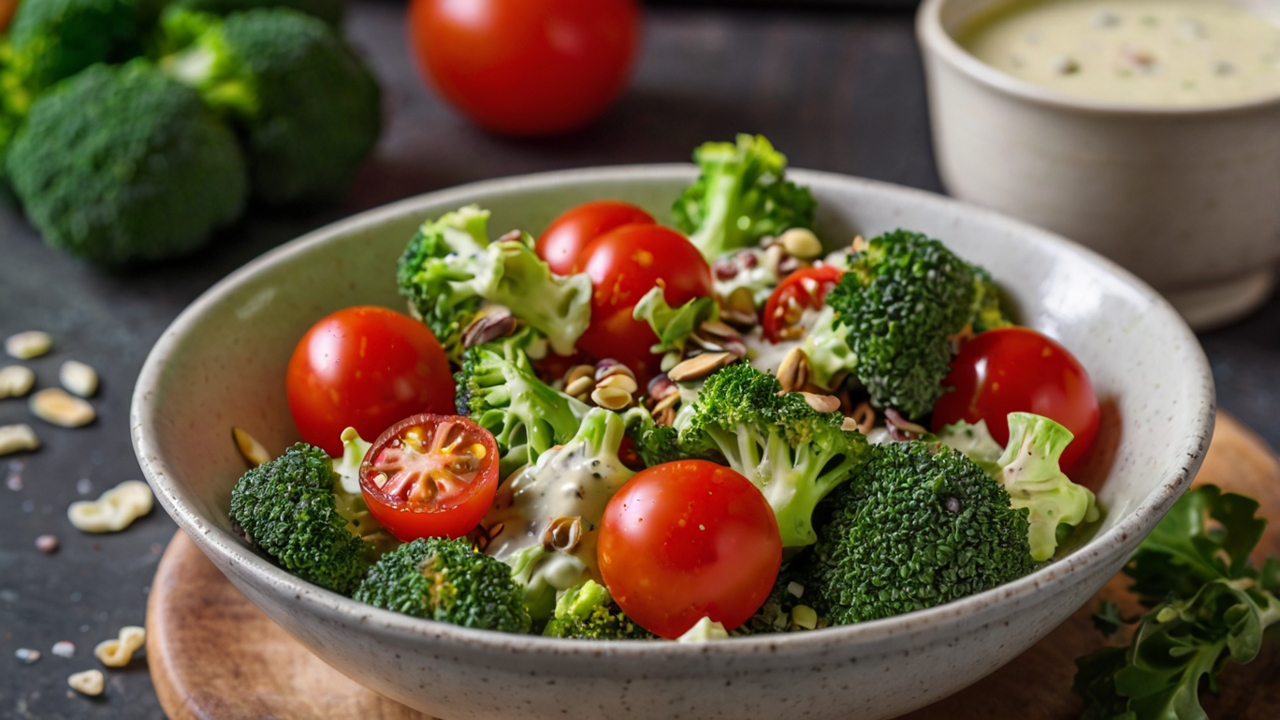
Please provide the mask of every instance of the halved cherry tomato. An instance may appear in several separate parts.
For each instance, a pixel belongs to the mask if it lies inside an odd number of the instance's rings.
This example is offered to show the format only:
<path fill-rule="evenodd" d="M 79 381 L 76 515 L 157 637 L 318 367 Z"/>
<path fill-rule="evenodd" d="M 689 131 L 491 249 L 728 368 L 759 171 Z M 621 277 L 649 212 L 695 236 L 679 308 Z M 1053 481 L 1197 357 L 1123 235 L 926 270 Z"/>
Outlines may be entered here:
<path fill-rule="evenodd" d="M 585 246 L 597 237 L 618 227 L 630 224 L 655 224 L 654 218 L 640 208 L 620 201 L 602 200 L 581 204 L 558 216 L 544 231 L 536 242 L 536 252 L 550 267 L 553 272 L 562 275 L 572 274 L 575 261 Z"/>
<path fill-rule="evenodd" d="M 682 460 L 651 467 L 635 475 L 613 496 L 605 510 L 598 543 L 598 560 L 605 585 L 626 615 L 649 631 L 668 639 L 678 638 L 704 616 L 732 630 L 747 621 L 767 599 L 780 569 L 782 550 L 776 517 L 764 496 L 749 480 L 730 468 L 700 460 Z"/>
<path fill-rule="evenodd" d="M 654 224 L 633 224 L 617 228 L 595 239 L 578 256 L 572 272 L 586 272 L 592 281 L 593 289 L 590 325 L 579 341 L 579 347 L 594 357 L 615 359 L 629 367 L 642 385 L 659 370 L 660 358 L 648 351 L 658 338 L 647 323 L 633 318 L 634 307 L 645 294 L 655 287 L 662 287 L 665 301 L 674 308 L 696 298 L 711 296 L 714 287 L 709 266 L 698 250 L 685 236 L 674 230 Z"/>
<path fill-rule="evenodd" d="M 942 385 L 955 389 L 945 393 L 936 403 L 932 417 L 932 427 L 936 432 L 946 425 L 962 420 L 972 423 L 984 419 L 993 438 L 1003 447 L 1009 440 L 1007 416 L 1010 412 L 1031 412 L 1054 420 L 1075 434 L 1059 462 L 1065 472 L 1085 454 L 1096 434 L 1100 416 L 1098 402 L 1087 372 L 1075 357 L 1059 343 L 1032 329 L 1020 327 L 1010 327 L 983 332 L 967 343 L 952 361 L 951 370 Z"/>
<path fill-rule="evenodd" d="M 466 417 L 450 415 L 418 414 L 398 422 L 379 437 L 367 453 L 360 467 L 360 482 L 363 496 L 373 517 L 395 537 L 405 542 L 422 537 L 460 537 L 475 528 L 493 502 L 498 482 L 498 452 L 494 438 L 489 432 Z"/>
<path fill-rule="evenodd" d="M 775 344 L 793 334 L 798 335 L 805 329 L 797 326 L 805 309 L 817 309 L 823 306 L 827 293 L 838 283 L 844 271 L 832 265 L 820 265 L 815 267 L 803 268 L 790 274 L 777 286 L 766 303 L 762 319 L 763 336 Z"/>
<path fill-rule="evenodd" d="M 455 388 L 446 355 L 429 328 L 422 323 L 388 309 L 371 306 L 358 306 L 334 312 L 314 324 L 297 344 L 288 365 L 286 386 L 289 408 L 303 439 L 334 456 L 342 455 L 341 432 L 352 426 L 365 438 L 377 437 L 389 426 L 408 415 L 421 412 L 453 413 Z"/>

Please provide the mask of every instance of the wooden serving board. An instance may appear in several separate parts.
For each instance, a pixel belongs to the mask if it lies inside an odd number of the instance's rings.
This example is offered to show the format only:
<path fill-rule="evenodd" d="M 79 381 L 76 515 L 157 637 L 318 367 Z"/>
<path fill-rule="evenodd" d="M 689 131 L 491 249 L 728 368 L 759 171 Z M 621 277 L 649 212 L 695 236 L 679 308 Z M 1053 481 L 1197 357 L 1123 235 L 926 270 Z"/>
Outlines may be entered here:
<path fill-rule="evenodd" d="M 184 533 L 179 530 L 162 559 L 149 598 L 147 656 L 159 700 L 171 720 L 245 720 L 263 718 L 295 720 L 323 717 L 343 717 L 367 720 L 423 720 L 427 717 L 373 693 L 326 665 L 290 637 L 247 600 L 225 578 Z M 1094 599 L 1039 643 L 1001 669 L 966 690 L 907 716 L 911 720 L 975 720 L 979 718 L 1020 718 L 1024 720 L 1073 720 L 1079 716 L 1080 700 L 1069 691 L 1075 671 L 1074 659 L 1101 646 L 1104 641 L 1089 619 L 1100 598 L 1116 600 L 1129 615 L 1138 609 L 1134 599 L 1125 592 L 1126 578 L 1117 575 Z M 1280 554 L 1280 462 L 1257 436 L 1226 414 L 1219 413 L 1216 434 L 1196 483 L 1213 483 L 1260 499 L 1262 516 L 1276 519 L 1261 542 L 1258 555 Z M 1210 717 L 1230 720 L 1274 719 L 1280 715 L 1280 643 L 1273 637 L 1259 657 L 1247 666 L 1231 666 L 1223 673 L 1220 694 L 1203 697 Z"/>

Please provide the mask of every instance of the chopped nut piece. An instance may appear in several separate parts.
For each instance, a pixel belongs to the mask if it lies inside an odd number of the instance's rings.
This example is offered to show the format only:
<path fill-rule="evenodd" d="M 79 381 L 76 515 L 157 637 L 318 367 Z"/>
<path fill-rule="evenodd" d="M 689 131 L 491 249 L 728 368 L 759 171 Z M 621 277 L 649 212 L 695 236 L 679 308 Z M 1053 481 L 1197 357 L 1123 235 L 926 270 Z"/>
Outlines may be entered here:
<path fill-rule="evenodd" d="M 591 390 L 595 387 L 594 377 L 584 375 L 576 378 L 565 386 L 564 391 L 567 394 L 575 397 Z"/>
<path fill-rule="evenodd" d="M 232 431 L 235 444 L 242 457 L 253 467 L 259 466 L 270 461 L 272 457 L 262 444 L 241 428 L 233 427 Z"/>
<path fill-rule="evenodd" d="M 0 426 L 0 456 L 22 451 L 35 450 L 40 447 L 40 443 L 32 428 L 25 424 L 10 425 Z"/>
<path fill-rule="evenodd" d="M 59 541 L 57 537 L 53 535 L 46 534 L 36 538 L 35 545 L 38 550 L 46 554 L 51 554 L 57 551 L 59 547 Z"/>
<path fill-rule="evenodd" d="M 52 424 L 68 428 L 81 427 L 94 421 L 96 414 L 92 406 L 84 400 L 74 396 L 59 388 L 47 388 L 32 395 L 29 404 L 29 409 L 35 416 Z"/>
<path fill-rule="evenodd" d="M 652 409 L 652 414 L 656 416 L 673 407 L 681 400 L 679 393 L 677 392 L 668 395 L 657 402 Z"/>
<path fill-rule="evenodd" d="M 633 394 L 638 391 L 638 385 L 636 381 L 632 376 L 625 374 L 615 374 L 607 376 L 595 384 L 596 389 L 611 388 L 616 388 L 624 390 L 629 394 Z"/>
<path fill-rule="evenodd" d="M 33 371 L 23 366 L 14 365 L 0 369 L 0 399 L 12 397 L 20 397 L 25 395 L 33 388 L 35 381 L 35 375 Z"/>
<path fill-rule="evenodd" d="M 822 413 L 831 413 L 837 411 L 840 405 L 839 401 L 836 397 L 829 395 L 824 395 L 807 392 L 800 392 L 806 403 L 816 411 Z"/>
<path fill-rule="evenodd" d="M 59 641 L 52 646 L 52 653 L 57 656 L 65 658 L 70 658 L 74 656 L 75 652 L 75 645 L 68 641 Z"/>
<path fill-rule="evenodd" d="M 699 333 L 709 337 L 727 339 L 741 339 L 741 334 L 738 330 L 723 322 L 715 320 L 709 320 L 703 322 L 698 329 Z"/>
<path fill-rule="evenodd" d="M 676 416 L 676 412 L 673 408 L 669 407 L 657 413 L 656 412 L 654 417 L 656 425 L 668 427 L 673 426 Z"/>
<path fill-rule="evenodd" d="M 569 553 L 576 549 L 582 538 L 582 522 L 580 516 L 572 517 L 558 517 L 551 521 L 544 532 L 542 538 L 543 548 L 549 551 L 557 551 Z"/>
<path fill-rule="evenodd" d="M 97 501 L 80 501 L 72 504 L 68 510 L 68 517 L 73 526 L 84 532 L 96 533 L 117 532 L 126 529 L 134 520 L 145 515 L 151 511 L 154 499 L 150 489 L 145 482 L 134 480 L 124 482 L 105 493 Z"/>
<path fill-rule="evenodd" d="M 32 664 L 40 660 L 41 654 L 38 650 L 27 648 L 20 648 L 15 651 L 15 656 L 18 660 L 27 664 Z"/>
<path fill-rule="evenodd" d="M 736 356 L 729 352 L 719 352 L 717 353 L 704 353 L 683 361 L 669 370 L 667 374 L 670 380 L 677 383 L 695 381 L 700 380 L 725 367 L 737 360 Z"/>
<path fill-rule="evenodd" d="M 797 598 L 803 597 L 804 588 L 802 585 L 793 581 L 788 583 L 786 591 Z"/>
<path fill-rule="evenodd" d="M 816 628 L 818 619 L 816 611 L 807 605 L 797 605 L 792 610 L 792 621 L 798 627 L 805 629 L 811 630 Z"/>
<path fill-rule="evenodd" d="M 483 308 L 473 319 L 463 331 L 462 336 L 463 346 L 467 348 L 475 347 L 512 334 L 517 329 L 517 322 L 510 310 L 504 306 L 495 304 Z"/>
<path fill-rule="evenodd" d="M 5 344 L 6 353 L 15 358 L 25 360 L 41 356 L 48 352 L 52 346 L 52 339 L 49 334 L 39 331 L 28 331 L 15 334 L 6 339 Z"/>
<path fill-rule="evenodd" d="M 59 377 L 61 384 L 70 392 L 83 398 L 91 397 L 97 390 L 100 379 L 94 368 L 84 363 L 68 359 L 60 368 Z"/>
<path fill-rule="evenodd" d="M 874 410 L 868 401 L 862 401 L 853 411 L 850 417 L 856 424 L 856 429 L 864 435 L 868 435 L 875 425 L 876 415 Z"/>
<path fill-rule="evenodd" d="M 591 400 L 598 406 L 615 411 L 627 408 L 633 401 L 633 394 L 622 388 L 612 387 L 598 387 L 591 394 Z"/>
<path fill-rule="evenodd" d="M 145 643 L 145 629 L 137 626 L 125 626 L 120 629 L 118 638 L 102 642 L 95 647 L 94 654 L 106 667 L 124 667 L 128 665 L 136 651 L 142 648 Z"/>
<path fill-rule="evenodd" d="M 804 228 L 791 228 L 784 232 L 779 238 L 783 247 L 788 254 L 801 260 L 812 260 L 822 255 L 823 251 L 822 243 L 812 231 Z"/>
<path fill-rule="evenodd" d="M 795 347 L 790 350 L 779 365 L 776 375 L 781 387 L 781 394 L 800 390 L 808 384 L 809 378 L 809 367 L 807 355 L 801 348 Z"/>
<path fill-rule="evenodd" d="M 104 692 L 105 686 L 105 679 L 101 671 L 94 669 L 71 675 L 68 679 L 68 685 L 78 692 L 87 696 L 99 696 Z"/>

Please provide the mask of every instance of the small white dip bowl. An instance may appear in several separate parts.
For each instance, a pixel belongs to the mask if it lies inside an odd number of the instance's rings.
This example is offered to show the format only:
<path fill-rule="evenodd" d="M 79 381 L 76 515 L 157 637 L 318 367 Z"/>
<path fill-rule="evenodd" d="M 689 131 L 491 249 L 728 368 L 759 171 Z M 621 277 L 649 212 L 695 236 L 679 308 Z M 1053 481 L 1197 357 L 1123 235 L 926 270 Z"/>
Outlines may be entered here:
<path fill-rule="evenodd" d="M 1106 515 L 1067 556 L 1010 584 L 931 609 L 851 626 L 697 644 L 575 641 L 473 630 L 376 609 L 307 583 L 275 566 L 234 534 L 228 515 L 230 491 L 247 467 L 232 443 L 231 426 L 242 426 L 274 452 L 299 439 L 285 400 L 285 372 L 294 344 L 316 320 L 337 309 L 363 303 L 404 308 L 395 286 L 395 262 L 421 221 L 473 202 L 493 211 L 491 227 L 496 235 L 514 227 L 537 231 L 563 210 L 590 199 L 619 199 L 640 205 L 668 223 L 671 203 L 695 177 L 694 167 L 681 165 L 591 169 L 489 181 L 417 197 L 347 219 L 265 254 L 212 287 L 179 316 L 155 345 L 138 379 L 132 406 L 132 435 L 137 457 L 162 506 L 240 590 L 294 637 L 335 668 L 388 697 L 441 718 L 852 718 L 871 720 L 899 715 L 959 690 L 1016 657 L 1081 606 L 1112 576 L 1194 477 L 1213 432 L 1213 385 L 1205 357 L 1191 332 L 1167 303 L 1132 275 L 1087 250 L 1026 224 L 928 193 L 831 174 L 795 171 L 789 177 L 811 188 L 819 204 L 818 233 L 835 244 L 901 227 L 928 233 L 992 272 L 1023 322 L 1059 339 L 1087 368 L 1102 402 L 1104 419 L 1081 478 L 1097 489 Z"/>
<path fill-rule="evenodd" d="M 935 153 L 943 183 L 953 196 L 1010 214 L 1084 244 L 1125 266 L 1166 296 L 1194 328 L 1202 329 L 1236 320 L 1265 301 L 1274 286 L 1275 262 L 1280 256 L 1280 96 L 1227 104 L 1167 107 L 1091 101 L 1044 88 L 1006 74 L 981 62 L 956 43 L 955 36 L 973 16 L 1009 0 L 924 0 L 915 23 L 925 63 Z"/>

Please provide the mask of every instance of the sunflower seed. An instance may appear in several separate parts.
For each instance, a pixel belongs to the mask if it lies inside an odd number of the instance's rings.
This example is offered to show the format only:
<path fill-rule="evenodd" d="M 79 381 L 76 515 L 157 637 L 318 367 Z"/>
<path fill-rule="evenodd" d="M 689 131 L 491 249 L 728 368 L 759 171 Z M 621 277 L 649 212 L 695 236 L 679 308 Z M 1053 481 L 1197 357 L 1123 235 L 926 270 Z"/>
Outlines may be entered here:
<path fill-rule="evenodd" d="M 104 692 L 105 686 L 105 679 L 101 671 L 94 669 L 70 675 L 67 684 L 78 692 L 87 696 L 99 696 Z"/>
<path fill-rule="evenodd" d="M 48 388 L 33 394 L 29 402 L 29 409 L 35 416 L 52 424 L 68 428 L 81 427 L 94 421 L 96 414 L 92 406 L 84 400 L 74 396 L 59 388 Z"/>
<path fill-rule="evenodd" d="M 597 387 L 590 395 L 591 400 L 598 406 L 615 411 L 627 408 L 633 401 L 633 394 L 622 388 L 616 387 Z"/>
<path fill-rule="evenodd" d="M 40 447 L 40 442 L 31 427 L 25 424 L 10 425 L 0 426 L 0 456 L 22 451 L 35 450 Z"/>
<path fill-rule="evenodd" d="M 809 377 L 809 365 L 807 356 L 801 348 L 795 347 L 790 350 L 779 365 L 776 375 L 780 385 L 782 394 L 800 390 L 807 385 Z"/>
<path fill-rule="evenodd" d="M 12 357 L 25 360 L 41 356 L 48 352 L 52 346 L 52 338 L 48 333 L 37 331 L 28 331 L 15 334 L 7 338 L 5 342 L 5 350 Z"/>
<path fill-rule="evenodd" d="M 667 374 L 670 380 L 678 383 L 695 381 L 703 379 L 734 362 L 738 358 L 731 352 L 719 352 L 717 353 L 704 353 L 683 361 L 669 370 Z"/>
<path fill-rule="evenodd" d="M 0 369 L 0 398 L 19 397 L 26 395 L 34 385 L 35 375 L 33 371 L 23 366 L 14 365 Z"/>
<path fill-rule="evenodd" d="M 606 377 L 597 382 L 595 386 L 597 389 L 612 388 L 616 388 L 624 390 L 631 395 L 638 391 L 638 385 L 635 379 L 631 376 L 627 374 L 613 374 Z"/>
<path fill-rule="evenodd" d="M 235 444 L 242 457 L 253 467 L 259 466 L 268 462 L 272 459 L 270 454 L 263 445 L 245 431 L 237 427 L 233 427 L 232 431 Z"/>
<path fill-rule="evenodd" d="M 593 377 L 584 375 L 578 377 L 564 387 L 564 393 L 575 397 L 591 390 L 596 386 Z"/>
<path fill-rule="evenodd" d="M 551 521 L 542 536 L 543 547 L 548 551 L 555 551 L 570 553 L 576 549 L 582 538 L 582 522 L 580 516 L 572 517 L 558 517 Z"/>
<path fill-rule="evenodd" d="M 99 378 L 94 368 L 84 363 L 68 359 L 60 368 L 59 377 L 61 384 L 70 392 L 83 398 L 91 397 L 96 391 L 99 383 Z"/>
<path fill-rule="evenodd" d="M 801 392 L 800 394 L 808 405 L 816 411 L 820 413 L 831 413 L 837 411 L 840 406 L 839 400 L 835 397 L 830 395 L 817 394 L 808 392 Z"/>
<path fill-rule="evenodd" d="M 803 260 L 812 260 L 822 255 L 823 251 L 822 243 L 812 231 L 804 228 L 791 228 L 784 232 L 779 239 L 786 252 L 793 257 Z"/>

